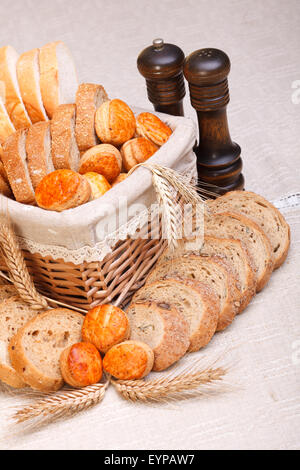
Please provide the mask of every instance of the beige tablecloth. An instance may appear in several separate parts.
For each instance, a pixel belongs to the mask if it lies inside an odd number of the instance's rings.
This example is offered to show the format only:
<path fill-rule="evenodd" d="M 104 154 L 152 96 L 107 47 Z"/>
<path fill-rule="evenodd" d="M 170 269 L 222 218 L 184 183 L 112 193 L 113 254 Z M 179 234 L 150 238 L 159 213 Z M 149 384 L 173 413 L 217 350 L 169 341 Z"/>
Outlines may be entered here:
<path fill-rule="evenodd" d="M 115 0 L 110 2 L 101 0 L 69 1 L 49 0 L 0 0 L 0 44 L 10 43 L 21 52 L 56 39 L 62 39 L 70 46 L 76 61 L 81 81 L 101 82 L 107 89 L 109 94 L 141 107 L 149 107 L 143 79 L 136 70 L 136 58 L 140 50 L 151 42 L 154 37 L 161 37 L 182 47 L 187 54 L 200 47 L 220 47 L 228 53 L 233 64 L 229 80 L 231 95 L 229 118 L 232 137 L 241 145 L 247 188 L 262 194 L 271 200 L 300 190 L 299 165 L 300 105 L 297 98 L 297 84 L 300 79 L 300 4 L 298 0 L 231 0 L 225 1 L 181 0 Z M 228 361 L 234 363 L 229 380 L 236 385 L 234 391 L 217 396 L 154 407 L 129 404 L 122 401 L 111 388 L 101 405 L 70 420 L 54 424 L 34 434 L 4 438 L 12 406 L 22 401 L 0 393 L 0 448 L 21 449 L 214 449 L 299 449 L 300 421 L 299 381 L 300 361 L 300 299 L 299 279 L 300 209 L 295 207 L 285 213 L 292 229 L 292 243 L 289 256 L 284 266 L 275 272 L 267 288 L 255 298 L 247 310 L 225 331 L 216 335 L 209 347 L 193 356 L 213 358 L 226 349 Z M 185 103 L 186 116 L 195 117 L 187 97 Z"/>

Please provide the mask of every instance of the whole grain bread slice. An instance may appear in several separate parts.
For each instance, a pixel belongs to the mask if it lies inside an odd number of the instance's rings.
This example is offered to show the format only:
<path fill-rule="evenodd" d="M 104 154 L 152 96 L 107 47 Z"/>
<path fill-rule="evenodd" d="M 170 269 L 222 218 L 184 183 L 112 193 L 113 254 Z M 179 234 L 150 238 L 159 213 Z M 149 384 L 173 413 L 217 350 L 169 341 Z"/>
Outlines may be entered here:
<path fill-rule="evenodd" d="M 274 260 L 274 269 L 278 268 L 284 261 L 287 255 L 290 243 L 290 228 L 283 216 L 275 206 L 259 195 L 249 191 L 231 191 L 213 201 L 210 201 L 208 205 L 214 211 L 218 212 L 233 211 L 244 215 L 257 223 L 267 236 L 272 246 L 272 256 Z"/>
<path fill-rule="evenodd" d="M 50 122 L 39 122 L 29 127 L 26 142 L 26 148 L 28 168 L 34 190 L 43 178 L 48 174 L 54 171 L 54 167 L 51 154 L 51 145 Z"/>
<path fill-rule="evenodd" d="M 81 342 L 81 330 L 84 317 L 78 313 L 67 309 L 58 308 L 50 310 L 39 315 L 27 323 L 18 332 L 12 339 L 10 343 L 9 352 L 12 365 L 26 383 L 35 389 L 48 392 L 57 390 L 63 386 L 63 380 L 60 369 L 60 357 L 63 350 L 75 343 Z"/>
<path fill-rule="evenodd" d="M 47 121 L 48 119 L 43 103 L 40 87 L 40 78 L 39 55 L 39 49 L 35 48 L 20 55 L 17 64 L 17 76 L 22 99 L 32 123 L 36 123 L 42 121 Z"/>
<path fill-rule="evenodd" d="M 208 344 L 216 331 L 220 310 L 220 302 L 218 297 L 214 291 L 206 284 L 194 281 L 184 281 L 173 279 L 160 280 L 147 284 L 137 291 L 131 301 L 136 304 L 147 302 L 154 302 L 159 306 L 174 307 L 187 319 L 189 326 L 189 351 L 197 351 Z"/>
<path fill-rule="evenodd" d="M 189 346 L 189 325 L 186 319 L 177 309 L 166 304 L 162 304 L 158 305 L 153 302 L 135 303 L 130 305 L 127 311 L 130 323 L 131 331 L 131 340 L 136 341 L 140 341 L 150 346 L 154 354 L 154 361 L 153 370 L 158 371 L 164 370 L 179 360 L 186 352 Z"/>
<path fill-rule="evenodd" d="M 9 385 L 15 388 L 22 388 L 26 386 L 26 384 L 19 373 L 14 369 L 11 363 L 8 351 L 10 340 L 18 331 L 21 328 L 30 320 L 36 317 L 38 312 L 33 310 L 25 303 L 17 297 L 13 297 L 9 291 L 10 286 L 5 286 L 5 290 L 0 289 L 0 299 L 2 300 L 0 303 L 0 380 Z M 6 301 L 2 299 L 6 297 Z"/>
<path fill-rule="evenodd" d="M 2 161 L 12 190 L 16 200 L 19 202 L 26 204 L 35 204 L 35 198 L 34 189 L 31 181 L 27 164 L 27 157 L 25 144 L 27 133 L 27 129 L 20 129 L 10 136 L 6 141 L 3 147 Z"/>
<path fill-rule="evenodd" d="M 226 267 L 220 264 L 211 257 L 205 257 L 197 255 L 188 255 L 179 257 L 158 265 L 152 271 L 147 278 L 146 283 L 149 284 L 157 280 L 174 278 L 175 279 L 192 280 L 206 284 L 215 292 L 219 299 L 220 303 L 220 310 L 217 327 L 217 331 L 223 330 L 230 325 L 239 309 L 240 305 L 239 299 L 240 294 L 236 286 L 236 281 Z"/>
<path fill-rule="evenodd" d="M 66 104 L 64 105 L 60 105 L 55 111 L 51 123 L 52 153 L 52 161 L 56 170 L 63 169 L 70 169 L 74 171 L 78 171 L 80 158 L 80 153 L 76 142 L 75 133 L 76 105 L 72 104 Z"/>
<path fill-rule="evenodd" d="M 89 83 L 84 83 L 79 85 L 76 95 L 76 140 L 80 152 L 85 151 L 99 143 L 95 129 L 95 116 L 96 110 L 100 107 L 102 103 L 108 100 L 108 96 L 103 86 Z"/>
<path fill-rule="evenodd" d="M 206 215 L 205 220 L 205 233 L 209 235 L 227 238 L 231 238 L 239 240 L 243 242 L 251 258 L 256 280 L 256 292 L 260 291 L 268 282 L 272 272 L 274 264 L 272 258 L 270 242 L 261 228 L 253 221 L 244 215 L 232 212 L 226 212 L 222 213 L 215 213 L 210 215 Z"/>
<path fill-rule="evenodd" d="M 0 47 L 0 80 L 5 83 L 6 101 L 5 105 L 9 116 L 15 128 L 19 129 L 31 126 L 31 121 L 29 116 L 23 103 L 17 78 L 17 71 L 16 69 L 19 56 L 13 47 L 9 46 Z"/>

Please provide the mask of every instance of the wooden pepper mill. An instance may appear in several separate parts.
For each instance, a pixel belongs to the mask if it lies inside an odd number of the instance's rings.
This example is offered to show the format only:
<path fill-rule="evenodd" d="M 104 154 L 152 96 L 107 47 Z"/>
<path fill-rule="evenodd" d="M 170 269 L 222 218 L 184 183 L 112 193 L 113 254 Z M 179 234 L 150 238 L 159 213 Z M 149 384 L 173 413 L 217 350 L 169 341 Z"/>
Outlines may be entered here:
<path fill-rule="evenodd" d="M 184 68 L 184 74 L 189 84 L 191 103 L 197 112 L 199 131 L 199 144 L 195 151 L 197 156 L 198 180 L 215 185 L 220 188 L 213 191 L 221 194 L 225 192 L 244 188 L 244 178 L 241 172 L 242 168 L 241 149 L 237 143 L 232 142 L 228 127 L 226 107 L 229 102 L 229 93 L 227 77 L 230 70 L 230 61 L 227 55 L 222 51 L 217 49 L 208 48 L 198 50 L 192 53 L 185 59 Z"/>
<path fill-rule="evenodd" d="M 145 77 L 146 81 L 148 97 L 153 104 L 156 111 L 170 114 L 184 116 L 182 101 L 185 95 L 185 86 L 182 68 L 185 56 L 182 50 L 177 46 L 172 44 L 164 43 L 163 39 L 155 39 L 152 46 L 149 46 L 140 53 L 137 60 L 137 66 L 140 73 Z"/>

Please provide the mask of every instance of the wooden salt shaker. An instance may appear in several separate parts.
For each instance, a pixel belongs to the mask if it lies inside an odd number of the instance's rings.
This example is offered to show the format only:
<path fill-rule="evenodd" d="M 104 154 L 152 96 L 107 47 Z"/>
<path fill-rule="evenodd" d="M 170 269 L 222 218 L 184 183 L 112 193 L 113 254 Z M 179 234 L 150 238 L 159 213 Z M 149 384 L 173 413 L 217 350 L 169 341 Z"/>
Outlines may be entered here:
<path fill-rule="evenodd" d="M 174 115 L 184 116 L 182 101 L 185 95 L 185 86 L 182 68 L 185 56 L 183 52 L 178 46 L 168 43 L 164 43 L 163 39 L 155 39 L 152 46 L 149 46 L 140 53 L 137 60 L 137 66 L 140 73 L 145 77 L 147 89 L 148 97 L 153 104 L 156 111 Z"/>
<path fill-rule="evenodd" d="M 218 186 L 214 191 L 221 194 L 225 192 L 244 188 L 244 178 L 241 172 L 242 168 L 241 149 L 237 143 L 232 142 L 228 127 L 226 107 L 229 102 L 229 93 L 227 77 L 230 70 L 230 61 L 227 55 L 222 51 L 217 49 L 208 48 L 198 50 L 192 53 L 185 59 L 184 68 L 184 74 L 189 84 L 191 103 L 197 112 L 199 131 L 199 144 L 195 150 L 197 157 L 197 163 L 199 180 Z"/>

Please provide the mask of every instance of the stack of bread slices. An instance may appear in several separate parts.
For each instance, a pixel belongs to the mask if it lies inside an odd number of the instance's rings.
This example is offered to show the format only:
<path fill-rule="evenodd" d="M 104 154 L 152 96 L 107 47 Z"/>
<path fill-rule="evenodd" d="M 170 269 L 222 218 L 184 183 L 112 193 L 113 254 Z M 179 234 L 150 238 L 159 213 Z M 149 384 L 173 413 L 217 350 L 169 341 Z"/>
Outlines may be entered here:
<path fill-rule="evenodd" d="M 189 251 L 190 242 L 186 242 L 184 255 L 167 252 L 163 253 L 146 280 L 146 284 L 135 294 L 127 312 L 131 322 L 131 339 L 143 341 L 152 347 L 159 364 L 170 365 L 183 355 L 182 349 L 174 349 L 174 345 L 179 338 L 184 344 L 186 332 L 185 321 L 189 323 L 189 342 L 188 351 L 197 351 L 209 343 L 216 331 L 223 330 L 231 324 L 235 317 L 245 309 L 255 294 L 265 287 L 273 270 L 281 266 L 287 255 L 290 242 L 290 229 L 282 214 L 269 202 L 257 194 L 246 191 L 233 191 L 207 203 L 204 225 L 204 242 L 200 252 Z M 162 308 L 166 311 L 176 309 L 183 322 L 162 316 Z"/>

